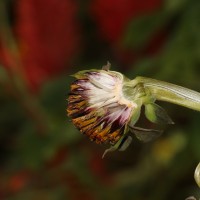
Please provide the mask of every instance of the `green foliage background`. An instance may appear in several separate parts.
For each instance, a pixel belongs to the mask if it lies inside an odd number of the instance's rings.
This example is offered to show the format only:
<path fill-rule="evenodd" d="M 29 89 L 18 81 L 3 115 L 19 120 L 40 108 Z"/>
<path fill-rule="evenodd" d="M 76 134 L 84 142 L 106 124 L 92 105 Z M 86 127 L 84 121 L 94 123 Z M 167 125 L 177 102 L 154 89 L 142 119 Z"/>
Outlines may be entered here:
<path fill-rule="evenodd" d="M 4 67 L 0 65 L 0 180 L 0 199 L 12 200 L 41 199 L 52 200 L 75 199 L 113 199 L 117 200 L 126 199 L 170 200 L 185 199 L 190 195 L 200 199 L 200 191 L 193 178 L 194 169 L 200 160 L 200 113 L 174 105 L 170 105 L 166 103 L 159 103 L 166 109 L 176 125 L 166 127 L 162 137 L 148 144 L 143 144 L 135 139 L 130 147 L 124 152 L 114 152 L 101 159 L 102 154 L 107 147 L 94 144 L 78 132 L 66 116 L 67 97 L 70 83 L 74 80 L 68 75 L 84 69 L 99 68 L 109 60 L 112 64 L 113 70 L 117 70 L 132 78 L 138 75 L 150 77 L 175 83 L 195 90 L 200 92 L 200 2 L 196 0 L 166 0 L 163 9 L 148 15 L 139 17 L 131 22 L 121 42 L 122 47 L 137 51 L 144 47 L 154 33 L 164 27 L 168 27 L 166 41 L 162 49 L 156 55 L 150 56 L 146 55 L 132 63 L 125 69 L 108 47 L 97 40 L 96 32 L 92 33 L 95 28 L 92 24 L 88 27 L 89 21 L 84 10 L 80 12 L 86 37 L 86 45 L 68 72 L 46 83 L 38 95 L 33 95 L 29 93 L 17 74 L 11 77 Z M 5 22 L 1 17 L 1 35 L 4 34 Z M 142 127 L 148 126 L 147 122 L 141 119 Z M 91 35 L 94 40 L 90 41 Z"/>

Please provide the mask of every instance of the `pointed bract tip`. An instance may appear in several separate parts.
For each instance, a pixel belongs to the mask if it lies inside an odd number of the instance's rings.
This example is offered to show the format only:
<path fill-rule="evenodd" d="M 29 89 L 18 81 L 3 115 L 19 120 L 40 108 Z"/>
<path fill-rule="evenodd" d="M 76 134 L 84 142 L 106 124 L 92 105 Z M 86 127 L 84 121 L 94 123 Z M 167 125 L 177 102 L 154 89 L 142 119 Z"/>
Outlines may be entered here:
<path fill-rule="evenodd" d="M 105 150 L 102 156 L 102 160 L 104 158 L 107 153 L 115 151 L 116 149 L 111 146 L 110 148 Z"/>
<path fill-rule="evenodd" d="M 108 61 L 107 60 L 107 64 L 103 66 L 102 65 L 102 70 L 109 71 L 111 67 L 111 63 Z"/>

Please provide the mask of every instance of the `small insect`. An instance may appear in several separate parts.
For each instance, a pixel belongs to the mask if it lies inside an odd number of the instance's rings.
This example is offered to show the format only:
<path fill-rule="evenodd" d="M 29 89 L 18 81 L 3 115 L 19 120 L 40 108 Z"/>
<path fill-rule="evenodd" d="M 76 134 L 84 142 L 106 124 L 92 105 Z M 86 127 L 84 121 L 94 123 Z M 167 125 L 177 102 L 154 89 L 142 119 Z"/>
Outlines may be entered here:
<path fill-rule="evenodd" d="M 135 79 L 131 80 L 120 73 L 115 71 L 110 71 L 110 64 L 109 62 L 100 70 L 89 70 L 81 71 L 73 75 L 76 79 L 71 85 L 68 102 L 67 112 L 73 123 L 80 131 L 98 144 L 105 143 L 110 143 L 111 147 L 104 152 L 103 157 L 107 152 L 116 150 L 123 151 L 129 146 L 132 140 L 131 136 L 127 134 L 132 131 L 139 140 L 146 142 L 150 141 L 160 136 L 162 132 L 161 130 L 146 129 L 134 126 L 140 117 L 142 105 L 145 109 L 145 115 L 148 120 L 154 123 L 169 124 L 173 124 L 173 122 L 164 109 L 155 103 L 156 100 L 165 101 L 183 106 L 200 111 L 200 93 L 178 86 L 173 84 L 144 77 L 136 77 Z"/>

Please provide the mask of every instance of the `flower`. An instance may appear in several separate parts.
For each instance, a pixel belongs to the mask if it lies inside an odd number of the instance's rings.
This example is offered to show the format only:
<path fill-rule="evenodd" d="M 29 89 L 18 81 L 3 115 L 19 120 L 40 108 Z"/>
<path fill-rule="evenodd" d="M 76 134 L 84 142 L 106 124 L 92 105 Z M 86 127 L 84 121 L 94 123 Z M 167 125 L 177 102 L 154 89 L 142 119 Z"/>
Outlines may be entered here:
<path fill-rule="evenodd" d="M 119 72 L 109 70 L 110 66 L 110 62 L 105 66 L 103 66 L 102 70 L 87 70 L 76 73 L 74 76 L 77 80 L 71 84 L 71 91 L 69 95 L 67 112 L 73 123 L 80 131 L 86 135 L 93 141 L 97 143 L 106 143 L 108 142 L 112 144 L 111 148 L 107 149 L 103 155 L 110 151 L 118 150 L 123 151 L 128 147 L 132 140 L 131 136 L 126 135 L 129 131 L 135 134 L 136 138 L 144 142 L 148 142 L 160 136 L 162 132 L 161 130 L 146 129 L 135 126 L 140 116 L 142 106 L 145 106 L 145 115 L 147 119 L 153 123 L 162 124 L 174 124 L 174 123 L 163 108 L 155 103 L 156 100 L 165 101 L 186 107 L 195 110 L 200 111 L 200 93 L 186 88 L 169 83 L 145 77 L 137 77 L 131 81 Z"/>
<path fill-rule="evenodd" d="M 130 100 L 125 97 L 123 91 L 123 87 L 124 83 L 128 79 L 118 72 L 106 70 L 102 69 L 103 70 L 93 70 L 83 71 L 73 75 L 78 79 L 71 84 L 71 91 L 69 95 L 67 112 L 72 119 L 73 124 L 83 133 L 89 137 L 93 141 L 97 143 L 108 143 L 115 144 L 127 131 L 127 125 L 130 120 L 131 114 L 137 107 L 137 104 Z"/>
<path fill-rule="evenodd" d="M 196 182 L 199 187 L 200 187 L 200 163 L 199 163 L 196 168 L 195 170 L 194 177 Z"/>

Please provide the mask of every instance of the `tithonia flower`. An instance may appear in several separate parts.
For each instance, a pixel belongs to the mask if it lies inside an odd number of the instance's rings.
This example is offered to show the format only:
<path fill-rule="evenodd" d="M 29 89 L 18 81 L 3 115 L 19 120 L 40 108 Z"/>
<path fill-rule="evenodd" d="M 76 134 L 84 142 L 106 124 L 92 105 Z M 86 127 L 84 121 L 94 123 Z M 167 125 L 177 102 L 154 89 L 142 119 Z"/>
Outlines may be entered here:
<path fill-rule="evenodd" d="M 118 72 L 109 70 L 110 65 L 109 63 L 101 69 L 103 70 L 89 70 L 78 72 L 73 76 L 77 79 L 71 85 L 71 91 L 69 95 L 67 113 L 72 119 L 73 124 L 84 134 L 97 143 L 111 143 L 113 146 L 107 151 L 111 151 L 116 149 L 125 150 L 131 141 L 131 137 L 127 135 L 129 131 L 134 133 L 137 138 L 145 142 L 152 140 L 160 135 L 161 131 L 136 127 L 135 125 L 139 118 L 142 105 L 145 107 L 145 115 L 147 119 L 154 123 L 164 123 L 171 124 L 173 123 L 165 111 L 154 102 L 157 100 L 162 100 L 177 104 L 200 111 L 200 94 L 194 91 L 172 84 L 152 79 L 140 77 L 131 80 Z"/>

